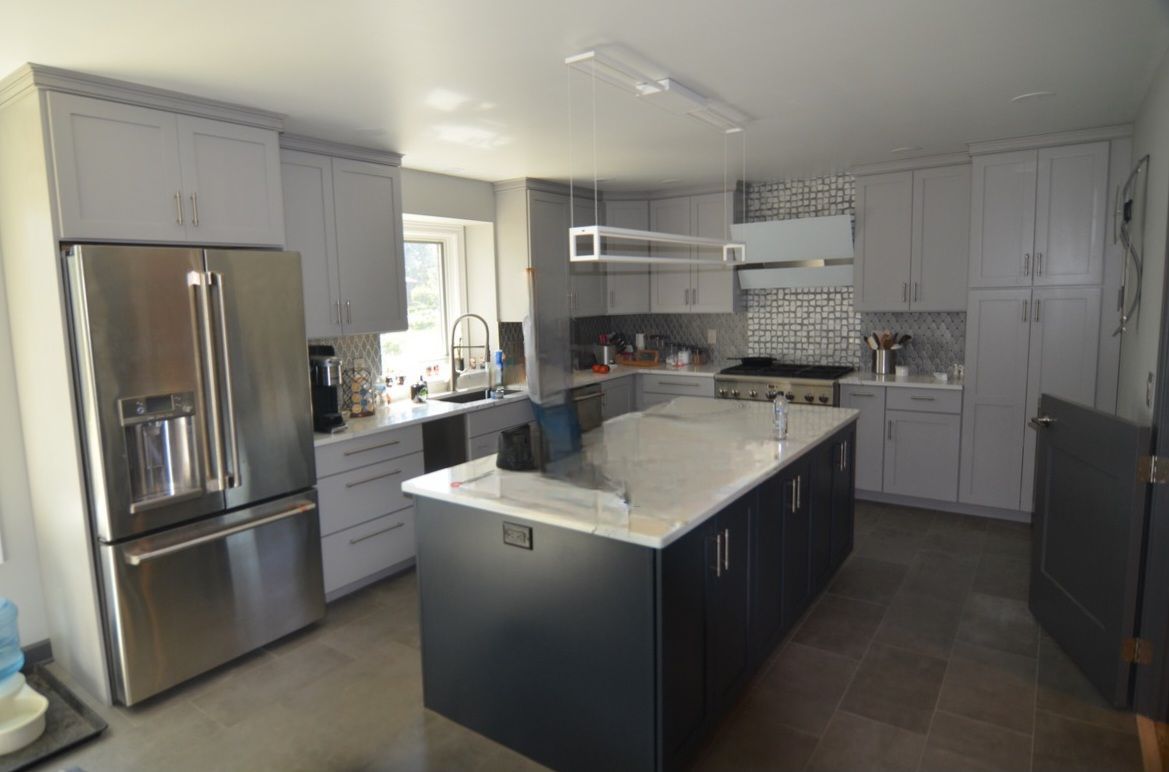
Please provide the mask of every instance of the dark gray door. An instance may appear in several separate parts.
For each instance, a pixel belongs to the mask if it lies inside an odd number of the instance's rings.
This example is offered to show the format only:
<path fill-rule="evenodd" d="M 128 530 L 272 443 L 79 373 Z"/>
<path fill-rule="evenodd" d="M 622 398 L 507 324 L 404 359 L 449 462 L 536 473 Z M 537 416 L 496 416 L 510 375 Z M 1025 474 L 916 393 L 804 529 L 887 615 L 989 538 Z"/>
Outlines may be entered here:
<path fill-rule="evenodd" d="M 1138 479 L 1139 460 L 1150 453 L 1150 429 L 1100 411 L 1043 394 L 1040 401 L 1039 416 L 1031 420 L 1037 435 L 1030 608 L 1037 619 L 1103 694 L 1118 708 L 1129 705 L 1132 667 L 1123 656 L 1126 640 L 1134 635 L 1140 577 L 1147 486 Z"/>

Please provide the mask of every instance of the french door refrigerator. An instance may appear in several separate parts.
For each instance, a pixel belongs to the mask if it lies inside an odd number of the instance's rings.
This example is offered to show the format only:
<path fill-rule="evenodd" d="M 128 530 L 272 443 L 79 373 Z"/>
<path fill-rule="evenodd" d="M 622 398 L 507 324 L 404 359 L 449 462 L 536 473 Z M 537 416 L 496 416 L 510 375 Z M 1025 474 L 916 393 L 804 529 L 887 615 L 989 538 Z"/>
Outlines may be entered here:
<path fill-rule="evenodd" d="M 298 253 L 76 244 L 65 251 L 78 404 L 89 495 L 88 503 L 113 693 L 122 704 L 133 704 L 323 617 L 324 603 L 300 263 Z"/>

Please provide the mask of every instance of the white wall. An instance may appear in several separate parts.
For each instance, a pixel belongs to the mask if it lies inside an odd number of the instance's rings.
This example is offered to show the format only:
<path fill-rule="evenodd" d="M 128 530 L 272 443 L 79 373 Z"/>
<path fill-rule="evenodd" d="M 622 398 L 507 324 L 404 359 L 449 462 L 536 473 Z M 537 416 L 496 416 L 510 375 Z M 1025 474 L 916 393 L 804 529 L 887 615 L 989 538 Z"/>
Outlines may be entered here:
<path fill-rule="evenodd" d="M 466 220 L 493 222 L 495 213 L 494 189 L 491 183 L 482 181 L 409 169 L 402 169 L 402 193 L 404 214 L 421 215 Z"/>
<path fill-rule="evenodd" d="M 0 536 L 2 540 L 4 560 L 0 567 L 0 595 L 10 598 L 18 606 L 21 640 L 25 645 L 46 640 L 49 636 L 44 600 L 42 595 L 39 563 L 25 461 L 13 366 L 10 332 L 2 266 L 0 264 Z"/>
<path fill-rule="evenodd" d="M 1138 114 L 1134 127 L 1132 159 L 1134 163 L 1146 154 L 1150 156 L 1147 193 L 1146 220 L 1143 243 L 1144 271 L 1142 285 L 1142 302 L 1138 320 L 1124 336 L 1122 343 L 1118 392 L 1118 415 L 1144 423 L 1151 421 L 1152 406 L 1146 399 L 1146 383 L 1148 374 L 1156 371 L 1169 219 L 1169 52 L 1159 65 Z"/>

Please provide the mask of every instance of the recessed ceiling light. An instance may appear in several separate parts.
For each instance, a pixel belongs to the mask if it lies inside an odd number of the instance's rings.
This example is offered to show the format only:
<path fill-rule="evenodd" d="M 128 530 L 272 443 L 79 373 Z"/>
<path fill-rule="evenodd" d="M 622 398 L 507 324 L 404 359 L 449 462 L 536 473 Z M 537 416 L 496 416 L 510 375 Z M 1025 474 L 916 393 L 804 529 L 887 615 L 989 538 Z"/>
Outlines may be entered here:
<path fill-rule="evenodd" d="M 1056 96 L 1056 92 L 1048 91 L 1034 91 L 1018 94 L 1010 99 L 1011 102 L 1021 102 L 1035 99 L 1039 99 Z"/>
<path fill-rule="evenodd" d="M 900 146 L 890 150 L 889 153 L 904 153 L 920 150 L 923 148 L 920 146 Z"/>

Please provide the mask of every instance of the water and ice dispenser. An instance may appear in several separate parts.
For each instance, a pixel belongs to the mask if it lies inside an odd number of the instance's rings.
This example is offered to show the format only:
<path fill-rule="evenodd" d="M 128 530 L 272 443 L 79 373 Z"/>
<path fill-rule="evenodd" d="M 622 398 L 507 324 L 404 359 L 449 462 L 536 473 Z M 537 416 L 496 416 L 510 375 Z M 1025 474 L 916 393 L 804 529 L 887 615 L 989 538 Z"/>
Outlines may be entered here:
<path fill-rule="evenodd" d="M 126 446 L 131 492 L 131 511 L 202 489 L 195 423 L 196 402 L 193 392 L 127 398 L 118 401 Z"/>

